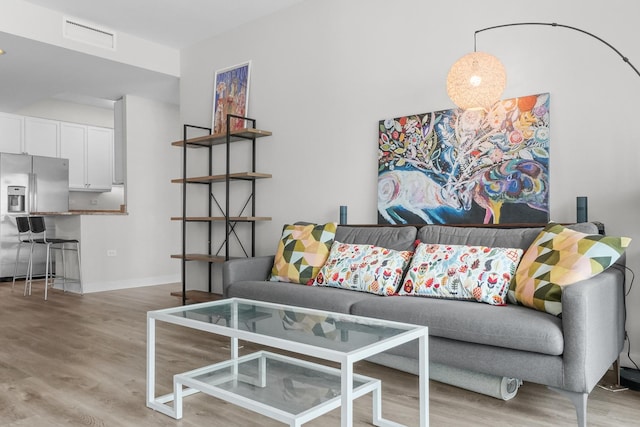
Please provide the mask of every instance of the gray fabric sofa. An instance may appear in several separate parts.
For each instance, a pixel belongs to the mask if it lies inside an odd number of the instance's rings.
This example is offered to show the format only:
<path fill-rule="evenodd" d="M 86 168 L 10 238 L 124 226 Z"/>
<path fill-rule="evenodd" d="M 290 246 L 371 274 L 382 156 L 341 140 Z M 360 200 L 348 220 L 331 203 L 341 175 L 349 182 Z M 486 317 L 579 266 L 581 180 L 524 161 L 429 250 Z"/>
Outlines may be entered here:
<path fill-rule="evenodd" d="M 565 288 L 562 299 L 563 311 L 561 318 L 518 305 L 494 306 L 481 303 L 406 296 L 385 297 L 362 292 L 268 281 L 273 262 L 273 255 L 227 261 L 223 268 L 224 296 L 260 300 L 424 325 L 429 327 L 429 350 L 430 362 L 492 375 L 507 377 L 545 385 L 568 396 L 576 407 L 578 424 L 586 427 L 587 396 L 618 357 L 624 344 L 624 269 L 613 266 L 597 276 Z M 481 228 L 429 225 L 418 228 L 411 226 L 400 227 L 338 226 L 336 240 L 345 243 L 372 244 L 398 250 L 410 250 L 416 239 L 431 243 L 481 245 L 497 247 L 518 247 L 526 250 L 542 228 Z M 411 372 L 417 372 L 417 346 L 405 345 L 371 360 L 384 365 Z M 597 235 L 599 229 L 591 222 L 570 226 L 579 231 Z"/>

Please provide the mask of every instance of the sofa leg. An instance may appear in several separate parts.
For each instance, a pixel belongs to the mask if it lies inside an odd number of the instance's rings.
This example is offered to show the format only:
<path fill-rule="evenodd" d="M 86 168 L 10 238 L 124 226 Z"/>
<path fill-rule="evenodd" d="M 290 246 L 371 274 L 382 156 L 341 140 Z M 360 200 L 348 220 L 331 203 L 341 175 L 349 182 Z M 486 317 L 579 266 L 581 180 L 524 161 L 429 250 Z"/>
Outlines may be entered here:
<path fill-rule="evenodd" d="M 587 405 L 588 393 L 571 392 L 571 391 L 564 390 L 554 387 L 548 387 L 548 388 L 568 397 L 573 403 L 576 410 L 578 425 L 578 427 L 586 427 L 587 411 Z"/>

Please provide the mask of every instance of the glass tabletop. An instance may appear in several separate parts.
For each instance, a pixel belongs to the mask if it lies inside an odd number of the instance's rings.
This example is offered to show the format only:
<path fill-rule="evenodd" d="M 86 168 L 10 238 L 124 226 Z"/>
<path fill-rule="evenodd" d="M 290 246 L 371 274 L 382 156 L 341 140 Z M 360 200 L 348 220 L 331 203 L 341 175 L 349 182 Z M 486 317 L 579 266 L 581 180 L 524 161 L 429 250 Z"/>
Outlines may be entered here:
<path fill-rule="evenodd" d="M 378 343 L 393 339 L 411 331 L 426 329 L 422 326 L 312 309 L 234 298 L 150 312 L 156 318 L 174 323 L 210 330 L 206 325 L 219 330 L 228 328 L 230 336 L 235 336 L 232 331 L 241 331 L 265 337 L 276 338 L 342 352 L 351 352 Z"/>

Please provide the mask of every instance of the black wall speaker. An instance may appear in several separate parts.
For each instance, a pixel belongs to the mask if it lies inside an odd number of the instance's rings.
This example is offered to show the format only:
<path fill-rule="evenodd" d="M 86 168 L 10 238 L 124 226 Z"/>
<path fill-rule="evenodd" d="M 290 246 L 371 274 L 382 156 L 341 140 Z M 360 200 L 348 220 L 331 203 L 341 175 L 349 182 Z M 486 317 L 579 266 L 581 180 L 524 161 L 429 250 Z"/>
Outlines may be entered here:
<path fill-rule="evenodd" d="M 576 207 L 577 223 L 588 222 L 588 201 L 587 197 L 579 196 L 576 200 Z"/>
<path fill-rule="evenodd" d="M 341 205 L 339 211 L 339 224 L 342 225 L 346 225 L 347 223 L 347 206 Z"/>

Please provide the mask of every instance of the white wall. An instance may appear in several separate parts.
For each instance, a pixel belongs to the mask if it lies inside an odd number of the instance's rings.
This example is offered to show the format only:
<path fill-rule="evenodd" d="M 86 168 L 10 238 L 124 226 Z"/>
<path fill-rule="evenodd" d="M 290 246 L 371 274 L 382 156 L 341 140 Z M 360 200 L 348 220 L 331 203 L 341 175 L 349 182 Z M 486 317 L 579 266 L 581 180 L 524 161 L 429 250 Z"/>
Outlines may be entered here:
<path fill-rule="evenodd" d="M 69 194 L 69 210 L 121 210 L 121 206 L 124 205 L 126 210 L 125 197 L 125 185 L 113 185 L 110 192 L 94 192 L 72 191 Z"/>
<path fill-rule="evenodd" d="M 127 215 L 85 215 L 81 217 L 82 255 L 85 292 L 89 292 L 176 282 L 180 281 L 180 263 L 170 258 L 171 253 L 180 253 L 180 224 L 169 219 L 179 210 L 180 198 L 179 186 L 169 181 L 179 172 L 180 156 L 169 143 L 180 138 L 179 112 L 176 106 L 127 95 L 126 99 Z M 117 251 L 117 257 L 107 257 L 107 249 Z"/>
<path fill-rule="evenodd" d="M 4 32 L 96 56 L 115 61 L 171 75 L 178 76 L 179 50 L 155 43 L 121 32 L 116 33 L 117 49 L 106 49 L 63 37 L 63 23 L 65 18 L 76 18 L 72 16 L 67 16 L 59 12 L 32 4 L 23 0 L 2 0 L 2 14 L 0 14 L 0 27 Z"/>
<path fill-rule="evenodd" d="M 99 107 L 60 100 L 52 99 L 45 99 L 14 112 L 16 114 L 34 117 L 85 124 L 86 125 L 111 128 L 114 128 L 114 114 L 113 109 Z"/>
<path fill-rule="evenodd" d="M 252 59 L 249 114 L 258 119 L 258 127 L 274 131 L 274 136 L 259 144 L 257 170 L 274 174 L 274 179 L 258 182 L 258 215 L 272 215 L 273 222 L 258 225 L 258 254 L 274 253 L 282 224 L 294 221 L 338 221 L 338 205 L 349 205 L 349 223 L 376 223 L 377 125 L 380 119 L 453 108 L 444 86 L 450 64 L 473 49 L 474 31 L 489 26 L 515 22 L 556 22 L 588 30 L 609 41 L 640 67 L 637 19 L 640 14 L 640 3 L 618 0 L 557 1 L 542 0 L 533 4 L 500 0 L 446 2 L 363 0 L 309 1 L 181 51 L 181 117 L 186 123 L 210 125 L 214 70 Z M 575 222 L 576 196 L 589 196 L 589 219 L 605 223 L 609 234 L 630 236 L 636 241 L 628 251 L 628 266 L 640 274 L 640 224 L 635 217 L 640 204 L 640 141 L 635 130 L 635 101 L 640 95 L 640 78 L 607 47 L 581 33 L 550 27 L 518 27 L 478 34 L 478 48 L 500 57 L 508 70 L 508 85 L 504 98 L 544 92 L 551 92 L 551 219 L 562 222 Z M 628 326 L 634 359 L 640 362 L 640 309 L 640 292 L 634 289 L 628 297 Z"/>

